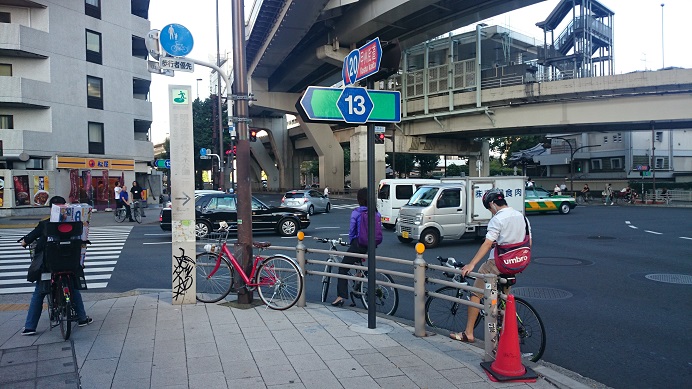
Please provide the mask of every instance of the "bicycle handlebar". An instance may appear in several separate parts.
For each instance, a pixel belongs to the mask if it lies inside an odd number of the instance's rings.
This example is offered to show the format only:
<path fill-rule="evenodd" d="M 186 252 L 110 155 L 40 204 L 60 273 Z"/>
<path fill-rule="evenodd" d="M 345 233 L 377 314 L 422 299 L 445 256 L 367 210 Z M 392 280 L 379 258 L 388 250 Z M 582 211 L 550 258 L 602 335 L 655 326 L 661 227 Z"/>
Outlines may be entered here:
<path fill-rule="evenodd" d="M 332 244 L 336 246 L 337 244 L 342 246 L 346 246 L 350 245 L 347 243 L 340 237 L 337 239 L 332 239 L 316 237 L 313 237 L 313 239 L 323 243 L 328 243 Z"/>

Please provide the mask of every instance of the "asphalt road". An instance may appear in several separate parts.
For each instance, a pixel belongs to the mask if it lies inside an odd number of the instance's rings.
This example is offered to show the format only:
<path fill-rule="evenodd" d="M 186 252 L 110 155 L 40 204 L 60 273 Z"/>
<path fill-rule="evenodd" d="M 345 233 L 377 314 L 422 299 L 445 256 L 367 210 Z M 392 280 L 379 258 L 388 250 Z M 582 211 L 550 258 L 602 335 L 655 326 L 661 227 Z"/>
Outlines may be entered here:
<path fill-rule="evenodd" d="M 545 214 L 529 216 L 534 236 L 533 262 L 520 278 L 514 292 L 524 297 L 539 311 L 547 330 L 547 347 L 543 359 L 615 388 L 648 387 L 687 387 L 692 377 L 691 337 L 692 285 L 692 209 L 596 205 L 577 208 L 567 215 Z M 170 233 L 161 231 L 156 224 L 136 225 L 129 236 L 107 287 L 99 290 L 117 292 L 140 288 L 171 288 Z M 355 205 L 353 200 L 334 200 L 333 213 L 313 215 L 311 226 L 305 231 L 308 236 L 335 237 L 347 234 L 350 211 Z M 471 258 L 481 243 L 473 240 L 443 242 L 438 248 L 427 250 L 423 256 L 432 264 L 437 256 L 452 256 L 465 263 Z M 414 245 L 399 243 L 393 232 L 385 230 L 385 240 L 376 252 L 380 255 L 410 259 L 415 257 Z M 412 320 L 412 295 L 401 291 L 398 316 Z M 295 246 L 296 238 L 282 238 L 274 234 L 256 234 L 253 239 L 271 241 L 274 245 Z M 318 277 L 307 277 L 308 301 L 319 301 L 320 284 Z M 281 197 L 277 195 L 259 195 L 265 202 L 277 204 Z M 307 238 L 307 247 L 327 249 L 326 245 Z M 388 268 L 410 271 L 409 267 L 403 265 L 377 264 Z M 336 297 L 334 285 L 329 299 Z M 411 284 L 406 280 L 394 279 L 398 282 Z"/>

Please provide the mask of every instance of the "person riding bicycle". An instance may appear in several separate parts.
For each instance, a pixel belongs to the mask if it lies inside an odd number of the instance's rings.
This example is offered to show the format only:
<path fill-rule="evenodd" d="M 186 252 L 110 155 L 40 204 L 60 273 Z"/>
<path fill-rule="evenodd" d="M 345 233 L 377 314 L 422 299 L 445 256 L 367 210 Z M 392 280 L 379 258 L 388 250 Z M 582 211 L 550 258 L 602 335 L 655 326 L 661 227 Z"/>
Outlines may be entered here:
<path fill-rule="evenodd" d="M 581 191 L 581 194 L 585 201 L 587 198 L 589 197 L 587 197 L 590 191 L 588 184 L 584 184 L 584 186 Z"/>
<path fill-rule="evenodd" d="M 487 233 L 483 243 L 469 263 L 460 269 L 463 276 L 468 275 L 483 258 L 490 252 L 487 259 L 480 267 L 478 272 L 484 274 L 500 274 L 494 259 L 494 254 L 491 250 L 495 244 L 501 245 L 519 243 L 525 240 L 527 229 L 529 233 L 529 248 L 532 242 L 530 225 L 522 213 L 508 206 L 503 193 L 501 189 L 491 189 L 483 195 L 482 203 L 493 215 L 487 226 Z M 468 305 L 466 329 L 460 332 L 450 334 L 451 338 L 462 342 L 473 343 L 475 339 L 473 333 L 475 322 L 479 314 L 479 309 Z M 476 288 L 485 289 L 485 281 L 481 278 L 477 278 L 474 284 Z M 474 293 L 471 297 L 471 301 L 479 304 L 483 294 Z"/>
<path fill-rule="evenodd" d="M 28 275 L 27 280 L 32 282 L 37 281 L 29 306 L 25 323 L 22 335 L 34 335 L 41 315 L 43 304 L 44 294 L 39 291 L 39 287 L 40 273 L 48 271 L 43 266 L 37 277 L 31 273 Z M 25 236 L 18 241 L 24 248 L 35 241 L 36 244 L 32 261 L 39 259 L 44 260 L 44 253 L 46 245 L 46 237 L 44 233 L 47 224 L 51 221 L 48 217 L 39 222 L 35 228 Z M 75 288 L 72 295 L 72 299 L 77 317 L 79 326 L 85 326 L 93 322 L 93 319 L 87 316 L 79 290 Z M 66 204 L 66 200 L 60 196 L 55 196 L 50 199 L 49 204 L 51 207 L 55 204 L 57 205 Z"/>
<path fill-rule="evenodd" d="M 141 186 L 139 185 L 137 181 L 133 181 L 132 186 L 130 189 L 130 193 L 132 194 L 132 200 L 135 206 L 139 211 L 142 217 L 146 217 L 144 210 L 142 206 L 142 194 L 143 190 Z"/>

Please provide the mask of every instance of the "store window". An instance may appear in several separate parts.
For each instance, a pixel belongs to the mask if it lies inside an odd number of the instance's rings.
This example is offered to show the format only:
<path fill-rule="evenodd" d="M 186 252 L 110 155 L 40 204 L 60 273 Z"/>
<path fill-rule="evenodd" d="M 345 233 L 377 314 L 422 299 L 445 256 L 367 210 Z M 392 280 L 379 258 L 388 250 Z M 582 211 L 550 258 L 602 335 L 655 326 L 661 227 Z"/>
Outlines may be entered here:
<path fill-rule="evenodd" d="M 90 108 L 99 109 L 103 109 L 103 95 L 102 86 L 103 80 L 100 78 L 89 76 L 87 76 L 87 106 Z"/>
<path fill-rule="evenodd" d="M 101 34 L 97 32 L 86 29 L 86 60 L 93 63 L 102 64 L 102 45 Z"/>
<path fill-rule="evenodd" d="M 88 125 L 88 131 L 89 153 L 92 154 L 105 154 L 104 139 L 104 127 L 103 123 L 89 122 Z"/>

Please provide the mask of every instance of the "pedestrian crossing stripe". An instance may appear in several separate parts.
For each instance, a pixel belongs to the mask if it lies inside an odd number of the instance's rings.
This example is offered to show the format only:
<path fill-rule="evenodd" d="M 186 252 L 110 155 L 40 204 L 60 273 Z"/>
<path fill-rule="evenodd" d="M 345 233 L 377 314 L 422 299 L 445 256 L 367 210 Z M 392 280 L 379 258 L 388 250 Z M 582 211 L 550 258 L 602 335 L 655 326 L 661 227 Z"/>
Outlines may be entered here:
<path fill-rule="evenodd" d="M 122 250 L 133 226 L 110 226 L 108 227 L 90 227 L 88 239 L 91 243 L 86 250 L 85 263 L 85 276 L 89 289 L 97 289 L 106 287 Z M 34 292 L 35 284 L 26 281 L 26 275 L 31 259 L 29 250 L 21 247 L 17 242 L 33 229 L 27 228 L 25 229 L 0 229 L 0 294 L 29 293 Z"/>
<path fill-rule="evenodd" d="M 331 208 L 334 209 L 354 209 L 358 207 L 360 205 L 356 204 L 336 204 L 338 205 L 332 204 Z"/>

